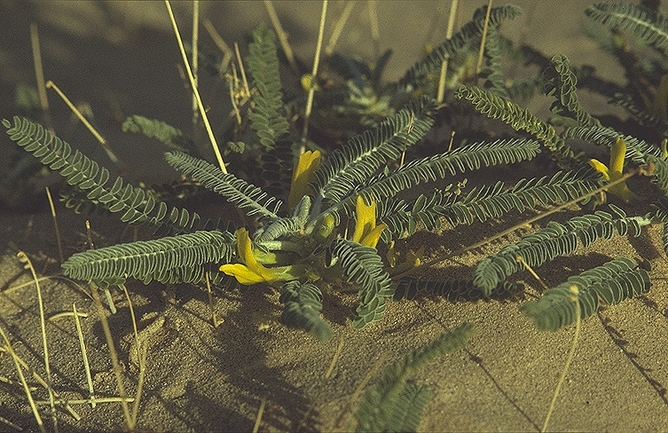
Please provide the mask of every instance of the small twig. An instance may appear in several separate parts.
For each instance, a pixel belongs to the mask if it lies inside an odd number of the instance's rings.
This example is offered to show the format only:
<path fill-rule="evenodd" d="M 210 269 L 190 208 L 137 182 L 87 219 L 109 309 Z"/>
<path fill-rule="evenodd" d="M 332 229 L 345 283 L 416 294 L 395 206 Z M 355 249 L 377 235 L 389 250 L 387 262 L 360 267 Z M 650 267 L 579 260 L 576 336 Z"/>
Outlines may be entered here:
<path fill-rule="evenodd" d="M 4 349 L 10 356 L 14 362 L 15 368 L 23 387 L 34 417 L 37 423 L 41 433 L 46 433 L 46 430 L 32 395 L 32 393 L 26 379 L 19 359 L 2 327 L 0 327 L 0 334 L 5 341 Z"/>
<path fill-rule="evenodd" d="M 123 383 L 122 370 L 118 357 L 112 333 L 98 292 L 98 287 L 92 283 L 90 285 L 94 302 L 103 330 L 112 364 L 112 369 L 114 373 L 119 394 L 122 409 L 128 430 L 132 430 L 134 426 L 133 420 L 127 402 L 127 396 L 125 391 L 125 387 Z"/>
<path fill-rule="evenodd" d="M 96 407 L 94 387 L 87 352 L 82 330 L 81 323 L 77 311 L 75 302 L 73 304 L 73 315 L 74 319 L 81 350 L 84 367 L 85 372 L 89 391 L 89 397 L 91 401 L 91 409 Z"/>
<path fill-rule="evenodd" d="M 252 432 L 257 433 L 259 430 L 260 425 L 264 410 L 266 403 L 266 397 L 263 397 L 261 400 L 260 406 L 257 413 L 256 418 Z"/>
<path fill-rule="evenodd" d="M 44 308 L 44 304 L 41 287 L 39 283 L 37 275 L 29 257 L 24 252 L 20 251 L 17 254 L 19 259 L 24 265 L 24 267 L 30 271 L 36 288 L 38 305 L 40 317 L 40 325 L 43 350 L 43 355 L 47 379 L 49 399 L 51 410 L 51 417 L 53 426 L 56 433 L 58 432 L 58 427 L 55 404 L 54 393 L 52 386 L 53 382 L 51 372 L 46 330 L 46 321 Z"/>
<path fill-rule="evenodd" d="M 192 34 L 192 70 L 195 88 L 198 86 L 198 68 L 199 64 L 198 59 L 199 54 L 198 50 L 199 38 L 199 0 L 193 0 L 193 11 Z M 193 93 L 192 102 L 192 109 L 193 113 L 192 117 L 192 121 L 195 135 L 197 133 L 198 109 L 197 99 Z"/>
<path fill-rule="evenodd" d="M 342 351 L 343 345 L 344 345 L 344 341 L 343 337 L 339 337 L 339 343 L 336 350 L 331 362 L 324 376 L 325 380 L 328 380 L 331 376 L 333 372 L 339 357 Z"/>
<path fill-rule="evenodd" d="M 237 42 L 234 43 L 234 48 L 238 63 L 246 96 L 250 98 L 250 88 L 245 71 L 245 69 L 240 52 L 239 47 Z"/>
<path fill-rule="evenodd" d="M 522 264 L 536 280 L 540 283 L 544 290 L 548 290 L 549 288 L 543 281 L 540 277 L 533 269 L 525 260 L 521 255 L 517 255 L 519 256 L 516 256 L 516 261 Z"/>
<path fill-rule="evenodd" d="M 53 88 L 70 109 L 84 125 L 93 135 L 103 147 L 108 156 L 114 163 L 123 165 L 106 140 L 90 123 L 63 92 L 59 88 L 53 81 L 50 80 L 46 82 L 46 88 Z"/>

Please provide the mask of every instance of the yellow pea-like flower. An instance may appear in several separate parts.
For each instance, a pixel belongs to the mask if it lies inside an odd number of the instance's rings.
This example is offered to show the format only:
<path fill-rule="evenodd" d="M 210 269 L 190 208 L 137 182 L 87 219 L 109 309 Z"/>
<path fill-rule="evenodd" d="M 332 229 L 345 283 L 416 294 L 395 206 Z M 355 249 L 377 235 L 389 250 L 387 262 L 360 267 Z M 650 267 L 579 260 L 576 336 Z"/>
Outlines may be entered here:
<path fill-rule="evenodd" d="M 624 161 L 625 163 L 626 143 L 620 136 L 611 149 L 610 161 L 608 166 L 595 159 L 591 159 L 589 162 L 594 169 L 603 175 L 604 180 L 611 182 L 619 180 L 623 175 Z M 630 190 L 625 182 L 621 182 L 607 188 L 606 191 L 619 197 L 627 203 L 637 199 L 637 196 Z"/>
<path fill-rule="evenodd" d="M 359 195 L 356 200 L 356 222 L 354 232 L 351 240 L 366 246 L 375 247 L 379 240 L 383 230 L 386 228 L 386 224 L 376 225 L 376 205 L 375 200 L 368 206 L 361 195 Z"/>
<path fill-rule="evenodd" d="M 249 285 L 260 283 L 271 283 L 279 281 L 287 281 L 299 278 L 305 274 L 308 270 L 307 266 L 303 264 L 268 268 L 259 263 L 253 252 L 250 238 L 246 228 L 241 228 L 236 231 L 237 243 L 237 251 L 239 258 L 242 263 L 224 264 L 220 267 L 220 271 L 228 275 L 235 277 L 240 284 Z"/>
<path fill-rule="evenodd" d="M 315 171 L 319 168 L 321 160 L 321 153 L 317 150 L 315 151 L 306 151 L 301 155 L 297 164 L 294 168 L 291 182 L 291 186 L 288 201 L 289 208 L 294 209 L 302 198 L 304 196 L 308 193 L 308 184 L 315 180 Z"/>

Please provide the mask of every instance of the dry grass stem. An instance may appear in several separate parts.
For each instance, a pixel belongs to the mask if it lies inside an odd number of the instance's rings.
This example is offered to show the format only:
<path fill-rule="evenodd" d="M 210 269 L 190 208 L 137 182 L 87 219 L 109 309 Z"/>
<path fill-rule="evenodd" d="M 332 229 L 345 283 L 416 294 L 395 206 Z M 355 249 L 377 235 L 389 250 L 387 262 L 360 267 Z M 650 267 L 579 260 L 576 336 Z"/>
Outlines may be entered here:
<path fill-rule="evenodd" d="M 284 30 L 271 0 L 263 0 L 271 21 L 287 60 L 293 71 L 298 71 L 298 68 L 295 62 L 294 54 L 288 39 L 288 34 Z"/>
<path fill-rule="evenodd" d="M 475 72 L 476 78 L 481 72 L 484 55 L 486 39 L 488 29 L 489 21 L 493 0 L 488 0 L 487 8 L 485 18 L 481 39 L 478 56 Z"/>
<path fill-rule="evenodd" d="M 346 3 L 341 15 L 336 22 L 333 30 L 326 47 L 325 48 L 325 53 L 328 57 L 332 54 L 344 27 L 350 16 L 353 9 L 355 5 L 354 1 L 349 0 Z"/>
<path fill-rule="evenodd" d="M 57 214 L 50 190 L 47 185 L 45 188 L 49 204 L 53 222 L 57 243 L 60 263 L 64 263 L 64 255 L 62 245 L 61 235 L 57 218 Z"/>
<path fill-rule="evenodd" d="M 203 24 L 214 44 L 220 49 L 223 54 L 223 58 L 221 62 L 220 70 L 225 71 L 227 70 L 231 60 L 233 57 L 233 50 L 229 46 L 223 39 L 217 31 L 213 25 L 210 20 L 206 19 Z"/>
<path fill-rule="evenodd" d="M 95 408 L 96 404 L 95 399 L 95 395 L 91 372 L 85 343 L 82 330 L 81 324 L 75 303 L 72 304 L 73 310 L 73 314 L 75 325 L 77 332 L 81 352 L 84 366 L 89 393 L 89 398 L 91 401 L 91 407 Z"/>
<path fill-rule="evenodd" d="M 328 2 L 328 0 L 323 0 L 320 21 L 318 38 L 314 58 L 313 66 L 311 74 L 313 80 L 316 80 L 322 47 Z M 304 125 L 302 135 L 302 143 L 300 153 L 304 152 L 308 134 L 308 126 L 313 104 L 314 95 L 316 86 L 310 86 L 307 98 L 307 101 L 304 114 Z"/>
<path fill-rule="evenodd" d="M 66 104 L 70 109 L 91 133 L 101 145 L 112 162 L 116 164 L 122 165 L 121 161 L 113 151 L 104 137 L 95 129 L 81 112 L 60 89 L 53 81 L 50 80 L 46 82 L 46 88 L 52 88 Z"/>
<path fill-rule="evenodd" d="M 43 350 L 43 356 L 47 378 L 47 387 L 51 409 L 51 418 L 55 433 L 58 433 L 58 428 L 54 396 L 52 385 L 52 379 L 48 346 L 48 342 L 46 330 L 46 322 L 42 292 L 35 270 L 29 257 L 24 252 L 20 251 L 17 254 L 19 259 L 30 272 L 34 282 L 37 294 L 39 314 L 40 316 L 40 327 Z"/>
<path fill-rule="evenodd" d="M 258 432 L 260 427 L 261 421 L 266 403 L 266 397 L 261 399 L 260 407 L 259 407 L 252 432 L 256 433 Z"/>
<path fill-rule="evenodd" d="M 447 76 L 447 70 L 449 62 L 448 57 L 442 61 L 439 78 L 439 83 L 437 93 L 437 101 L 439 104 L 443 102 L 444 97 L 446 80 Z M 454 29 L 455 21 L 457 13 L 458 5 L 458 0 L 452 0 L 448 19 L 448 23 L 446 31 L 446 40 L 451 39 Z"/>
<path fill-rule="evenodd" d="M 192 70 L 194 81 L 194 86 L 197 87 L 199 83 L 198 79 L 199 53 L 198 48 L 199 40 L 199 0 L 193 0 L 193 10 L 192 33 Z M 192 119 L 194 136 L 197 136 L 198 110 L 198 105 L 196 97 L 193 92 L 192 103 Z"/>
<path fill-rule="evenodd" d="M 32 411 L 34 417 L 37 423 L 41 433 L 46 433 L 46 430 L 43 424 L 43 422 L 33 398 L 31 390 L 23 373 L 22 364 L 19 357 L 15 352 L 3 328 L 0 326 L 0 334 L 3 338 L 5 342 L 4 348 L 6 353 L 8 353 L 14 362 L 15 368 L 20 380 Z"/>
<path fill-rule="evenodd" d="M 108 321 L 98 292 L 98 288 L 96 285 L 91 283 L 90 285 L 94 302 L 104 333 L 111 361 L 112 361 L 113 371 L 116 378 L 118 393 L 119 391 L 120 401 L 128 430 L 132 430 L 134 427 L 134 421 L 131 416 L 127 402 L 127 396 L 123 382 L 122 369 L 118 359 L 118 354 L 116 350 L 114 341 Z"/>
<path fill-rule="evenodd" d="M 555 389 L 547 414 L 540 432 L 547 432 L 547 427 L 562 385 L 564 381 L 575 353 L 581 328 L 581 320 L 579 298 L 579 292 L 577 286 L 571 285 L 569 288 L 571 295 L 569 298 L 570 301 L 574 302 L 575 306 L 576 323 L 575 324 L 575 331 L 570 350 L 568 354 L 567 359 Z"/>
<path fill-rule="evenodd" d="M 227 170 L 212 129 L 210 124 L 197 87 L 185 50 L 183 43 L 169 0 L 165 0 L 165 2 L 173 29 L 181 54 L 182 60 L 186 70 L 193 94 L 196 99 L 201 116 L 208 134 L 209 139 L 217 160 L 219 167 L 223 173 L 227 174 Z"/>
<path fill-rule="evenodd" d="M 53 133 L 55 132 L 52 123 L 49 110 L 48 98 L 45 85 L 43 66 L 39 36 L 38 27 L 36 23 L 32 22 L 30 25 L 30 33 L 36 81 L 40 103 L 40 106 L 44 114 L 46 123 L 49 130 Z"/>

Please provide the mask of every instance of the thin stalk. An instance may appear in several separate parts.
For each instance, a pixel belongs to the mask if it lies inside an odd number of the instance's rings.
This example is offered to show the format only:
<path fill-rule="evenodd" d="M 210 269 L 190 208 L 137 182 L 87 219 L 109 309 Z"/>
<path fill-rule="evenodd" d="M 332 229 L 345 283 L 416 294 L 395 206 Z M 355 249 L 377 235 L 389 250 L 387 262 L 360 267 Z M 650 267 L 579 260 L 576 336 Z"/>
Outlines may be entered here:
<path fill-rule="evenodd" d="M 328 1 L 329 0 L 323 0 L 318 37 L 311 76 L 313 80 L 316 80 L 322 47 L 325 25 Z M 300 153 L 304 153 L 308 134 L 308 126 L 313 104 L 314 95 L 316 86 L 310 86 L 304 115 L 304 125 L 302 135 L 302 142 L 300 150 Z"/>
<path fill-rule="evenodd" d="M 486 13 L 481 40 L 475 72 L 475 76 L 477 77 L 481 71 L 484 54 L 487 33 L 488 29 L 489 21 L 492 5 L 492 0 L 488 0 L 488 3 Z"/>
<path fill-rule="evenodd" d="M 261 422 L 266 403 L 266 397 L 265 397 L 261 399 L 261 401 L 260 406 L 257 413 L 256 418 L 252 432 L 253 433 L 258 433 Z"/>
<path fill-rule="evenodd" d="M 59 88 L 53 81 L 50 80 L 46 82 L 46 88 L 53 88 L 70 109 L 99 142 L 103 147 L 111 161 L 117 164 L 123 165 L 106 140 L 90 123 L 63 92 Z"/>
<path fill-rule="evenodd" d="M 442 61 L 439 79 L 439 84 L 437 94 L 437 101 L 439 104 L 443 102 L 445 90 L 445 86 L 448 66 L 449 62 L 449 58 L 446 58 Z M 446 38 L 447 40 L 451 39 L 452 35 L 453 34 L 458 5 L 458 0 L 452 0 L 449 15 L 447 28 L 446 33 Z"/>
<path fill-rule="evenodd" d="M 245 69 L 240 52 L 238 44 L 235 41 L 234 46 L 235 52 L 239 66 L 246 97 L 250 97 L 250 88 L 245 71 Z"/>
<path fill-rule="evenodd" d="M 118 354 L 116 350 L 114 341 L 106 314 L 99 295 L 97 286 L 91 283 L 92 295 L 96 309 L 98 313 L 105 337 L 112 363 L 113 371 L 116 378 L 117 386 L 119 393 L 121 406 L 125 419 L 128 430 L 132 430 L 134 425 L 129 408 L 122 375 L 122 368 L 118 359 Z"/>
<path fill-rule="evenodd" d="M 87 352 L 82 330 L 81 324 L 75 303 L 73 303 L 73 314 L 81 351 L 88 387 L 89 392 L 89 396 L 91 403 L 91 408 L 95 408 L 96 406 L 94 387 L 92 379 L 92 375 L 90 370 L 90 366 L 87 354 Z"/>
<path fill-rule="evenodd" d="M 223 54 L 223 58 L 221 63 L 220 71 L 226 71 L 233 56 L 233 52 L 231 48 L 225 42 L 213 25 L 210 20 L 206 19 L 203 24 L 209 35 L 213 41 Z"/>
<path fill-rule="evenodd" d="M 209 121 L 198 90 L 183 44 L 182 40 L 169 0 L 165 0 L 165 2 L 173 29 L 181 54 L 182 58 L 191 86 L 194 95 L 196 99 L 198 108 L 207 131 L 210 142 L 220 168 L 223 173 L 227 174 L 227 170 L 218 145 Z"/>
<path fill-rule="evenodd" d="M 49 204 L 53 222 L 57 243 L 59 255 L 60 263 L 64 263 L 64 254 L 63 252 L 61 236 L 58 223 L 56 211 L 55 207 L 49 187 L 45 187 L 45 188 Z"/>
<path fill-rule="evenodd" d="M 199 25 L 199 0 L 193 0 L 193 11 L 192 34 L 192 70 L 195 87 L 198 87 L 198 69 L 199 61 L 198 63 Z M 197 131 L 198 113 L 198 108 L 197 99 L 193 93 L 192 104 L 192 112 L 193 110 L 192 120 L 195 136 Z"/>
<path fill-rule="evenodd" d="M 264 3 L 275 31 L 288 62 L 293 71 L 299 71 L 295 61 L 293 51 L 289 42 L 287 34 L 284 30 L 271 0 L 264 0 Z"/>
<path fill-rule="evenodd" d="M 571 285 L 569 289 L 571 293 L 569 300 L 575 303 L 576 326 L 574 336 L 568 356 L 554 392 L 545 420 L 541 429 L 541 433 L 546 432 L 551 415 L 556 404 L 556 401 L 575 353 L 581 328 L 581 320 L 579 300 L 579 291 L 576 285 Z"/>
<path fill-rule="evenodd" d="M 53 384 L 51 372 L 49 355 L 46 330 L 46 322 L 44 308 L 44 303 L 42 295 L 41 286 L 37 280 L 38 280 L 35 270 L 28 256 L 24 252 L 20 251 L 17 254 L 18 258 L 31 273 L 36 288 L 40 318 L 40 326 L 43 349 L 43 353 L 45 366 L 47 377 L 49 400 L 51 408 L 51 417 L 53 426 L 56 433 L 58 432 L 58 426 L 56 414 L 55 401 L 52 385 Z"/>
<path fill-rule="evenodd" d="M 332 54 L 344 27 L 346 23 L 349 18 L 354 6 L 355 6 L 355 2 L 350 0 L 346 3 L 343 11 L 340 17 L 336 22 L 333 30 L 326 47 L 325 48 L 325 54 L 329 56 Z"/>
<path fill-rule="evenodd" d="M 23 387 L 34 417 L 37 423 L 41 433 L 46 433 L 46 430 L 32 395 L 32 393 L 23 372 L 21 364 L 18 359 L 20 359 L 14 350 L 2 327 L 0 327 L 0 334 L 5 341 L 4 349 L 9 354 L 13 361 L 18 375 Z"/>
<path fill-rule="evenodd" d="M 54 133 L 53 127 L 50 114 L 47 94 L 46 91 L 42 59 L 39 38 L 38 27 L 36 23 L 32 22 L 30 26 L 30 32 L 32 49 L 36 80 L 40 102 L 40 106 L 44 114 L 46 123 L 50 131 Z"/>

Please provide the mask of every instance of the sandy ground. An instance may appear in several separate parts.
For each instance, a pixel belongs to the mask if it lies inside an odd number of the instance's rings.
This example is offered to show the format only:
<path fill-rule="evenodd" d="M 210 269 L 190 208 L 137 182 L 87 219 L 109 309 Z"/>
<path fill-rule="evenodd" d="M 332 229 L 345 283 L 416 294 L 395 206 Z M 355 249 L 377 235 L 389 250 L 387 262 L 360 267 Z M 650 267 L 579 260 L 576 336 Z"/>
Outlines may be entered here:
<path fill-rule="evenodd" d="M 179 432 L 251 431 L 261 403 L 265 402 L 259 431 L 328 431 L 347 428 L 357 389 L 377 363 L 380 370 L 404 354 L 465 321 L 475 323 L 477 331 L 464 349 L 427 366 L 415 379 L 435 389 L 419 430 L 426 431 L 535 431 L 541 427 L 573 337 L 573 329 L 541 334 L 519 310 L 520 301 L 463 302 L 455 304 L 434 297 L 390 303 L 383 320 L 356 331 L 346 319 L 351 297 L 328 295 L 324 312 L 337 336 L 323 345 L 306 334 L 289 330 L 277 322 L 281 309 L 276 291 L 256 287 L 234 292 L 214 291 L 216 314 L 225 321 L 216 328 L 212 327 L 206 288 L 185 285 L 127 283 L 139 323 L 140 339 L 148 344 L 147 368 L 137 427 L 141 430 Z M 46 74 L 77 102 L 86 101 L 92 107 L 98 126 L 136 176 L 150 182 L 165 182 L 176 175 L 160 164 L 160 148 L 122 134 L 117 121 L 132 113 L 162 119 L 187 131 L 190 127 L 190 101 L 176 67 L 180 61 L 162 2 L 31 2 L 4 0 L 0 2 L 0 117 L 7 118 L 15 113 L 11 96 L 18 82 L 34 83 L 29 34 L 30 21 L 38 22 Z M 668 305 L 665 255 L 660 250 L 660 233 L 652 227 L 643 238 L 602 242 L 537 270 L 549 285 L 556 285 L 571 275 L 620 255 L 651 260 L 653 285 L 649 295 L 603 311 L 583 323 L 578 348 L 550 422 L 552 431 L 668 431 L 667 367 Z M 58 278 L 58 253 L 51 217 L 44 211 L 25 213 L 5 211 L 0 216 L 0 324 L 18 354 L 41 375 L 45 376 L 36 290 L 15 253 L 26 251 L 41 276 L 54 276 L 41 281 L 47 317 L 76 308 L 89 316 L 81 320 L 96 392 L 100 396 L 118 395 L 102 327 L 91 299 L 78 286 Z M 519 1 L 526 15 L 504 27 L 508 36 L 529 42 L 547 54 L 566 53 L 574 64 L 595 63 L 604 78 L 620 77 L 619 70 L 581 31 L 583 1 L 562 1 L 557 11 L 553 2 Z M 396 2 L 377 2 L 382 49 L 395 49 L 388 78 L 396 78 L 416 59 L 425 43 L 438 43 L 446 25 L 448 2 Z M 86 381 L 73 317 L 59 317 L 46 323 L 53 376 L 62 398 L 87 398 Z M 203 2 L 201 16 L 211 19 L 226 40 L 243 42 L 248 31 L 267 18 L 262 2 Z M 320 7 L 318 2 L 280 2 L 275 3 L 299 55 L 308 60 L 313 50 Z M 27 431 L 38 431 L 9 355 L 0 354 L 0 416 Z M 112 292 L 119 312 L 109 317 L 129 396 L 136 391 L 137 371 L 128 303 L 122 292 Z M 58 415 L 60 431 L 121 431 L 125 423 L 119 403 L 101 403 L 96 406 L 72 405 L 81 416 L 80 422 L 63 412 Z M 522 219 L 520 215 L 504 222 L 442 233 L 436 236 L 419 235 L 405 242 L 408 248 L 426 244 L 430 253 L 484 238 Z M 70 121 L 69 111 L 51 94 L 51 111 L 60 136 L 99 160 L 106 158 L 87 132 Z M 366 3 L 358 3 L 340 49 L 368 57 L 374 52 Z M 58 206 L 65 256 L 86 248 L 84 218 Z M 111 217 L 91 216 L 97 247 L 131 240 L 135 234 Z M 499 243 L 444 265 L 438 273 L 462 278 L 481 255 L 500 249 Z M 214 115 L 226 112 L 222 86 L 203 82 L 204 98 Z M 185 35 L 190 21 L 186 2 L 178 2 L 175 9 Z M 342 348 L 331 377 L 324 377 L 341 341 Z M 7 155 L 15 149 L 8 139 L 0 139 L 0 154 Z M 461 14 L 464 22 L 479 3 L 467 1 Z M 531 295 L 538 285 L 528 275 L 520 274 Z M 530 107 L 540 112 L 550 103 L 538 97 Z M 331 17 L 340 14 L 342 4 L 332 3 Z M 8 424 L 0 423 L 0 431 L 19 431 Z M 592 113 L 607 111 L 593 101 Z M 48 396 L 40 390 L 34 394 L 41 401 Z M 53 430 L 44 408 L 47 430 Z M 150 231 L 142 229 L 137 235 L 145 238 Z M 380 377 L 378 372 L 370 376 L 371 384 Z"/>

